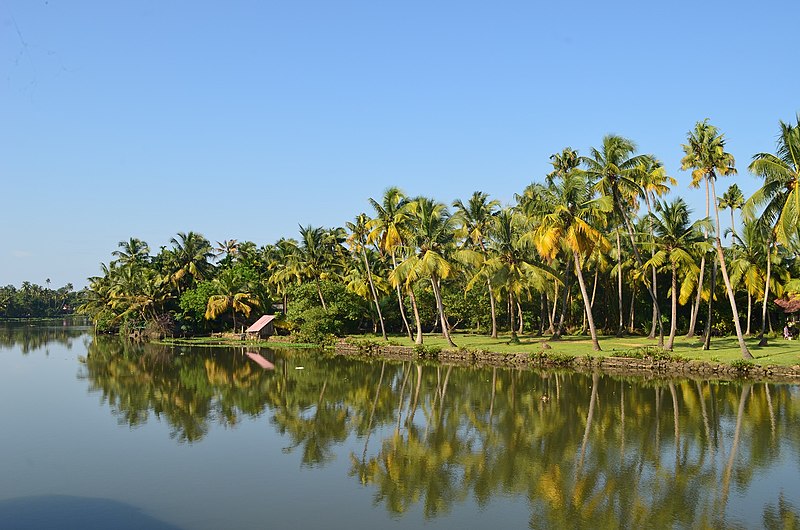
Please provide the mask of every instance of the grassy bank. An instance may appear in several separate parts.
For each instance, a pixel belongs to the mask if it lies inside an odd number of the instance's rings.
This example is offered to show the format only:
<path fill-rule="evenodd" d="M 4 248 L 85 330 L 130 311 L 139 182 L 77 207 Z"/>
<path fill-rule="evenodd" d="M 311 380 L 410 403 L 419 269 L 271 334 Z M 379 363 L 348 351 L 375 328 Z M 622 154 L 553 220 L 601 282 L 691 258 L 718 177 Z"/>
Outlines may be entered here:
<path fill-rule="evenodd" d="M 224 337 L 203 337 L 181 338 L 167 338 L 154 342 L 158 344 L 169 345 L 177 345 L 203 347 L 216 347 L 220 346 L 237 347 L 258 347 L 281 348 L 316 348 L 319 346 L 314 344 L 276 341 L 244 340 L 239 338 L 222 336 Z"/>
<path fill-rule="evenodd" d="M 566 336 L 557 341 L 550 341 L 548 336 L 521 335 L 519 344 L 510 344 L 510 334 L 502 334 L 497 340 L 484 335 L 455 333 L 453 339 L 459 348 L 499 353 L 536 353 L 544 351 L 556 354 L 573 356 L 610 357 L 628 354 L 638 349 L 657 346 L 657 340 L 639 336 L 631 336 L 620 338 L 609 336 L 599 337 L 602 352 L 593 352 L 590 338 L 583 336 Z M 686 359 L 710 362 L 730 363 L 742 359 L 736 337 L 721 337 L 712 339 L 711 349 L 707 351 L 702 349 L 702 338 L 697 337 L 690 339 L 677 336 L 672 354 Z M 758 346 L 758 338 L 747 338 L 746 342 L 754 358 L 753 363 L 762 366 L 774 365 L 781 366 L 792 366 L 800 364 L 800 341 L 788 341 L 781 338 L 772 338 L 767 346 Z M 425 335 L 424 342 L 426 347 L 449 349 L 446 341 L 439 335 Z M 404 336 L 391 336 L 390 343 L 404 346 L 414 346 L 413 341 Z M 381 336 L 359 335 L 351 337 L 355 340 L 371 339 L 382 343 Z"/>

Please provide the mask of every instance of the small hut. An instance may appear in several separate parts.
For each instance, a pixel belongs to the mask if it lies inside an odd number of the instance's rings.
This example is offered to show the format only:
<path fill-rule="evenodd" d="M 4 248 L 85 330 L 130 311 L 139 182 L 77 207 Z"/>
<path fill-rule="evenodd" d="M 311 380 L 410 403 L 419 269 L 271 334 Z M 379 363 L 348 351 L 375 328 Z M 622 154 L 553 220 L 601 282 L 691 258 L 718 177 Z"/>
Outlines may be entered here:
<path fill-rule="evenodd" d="M 274 334 L 274 323 L 275 315 L 263 315 L 252 325 L 246 330 L 246 335 L 248 339 L 265 339 Z"/>

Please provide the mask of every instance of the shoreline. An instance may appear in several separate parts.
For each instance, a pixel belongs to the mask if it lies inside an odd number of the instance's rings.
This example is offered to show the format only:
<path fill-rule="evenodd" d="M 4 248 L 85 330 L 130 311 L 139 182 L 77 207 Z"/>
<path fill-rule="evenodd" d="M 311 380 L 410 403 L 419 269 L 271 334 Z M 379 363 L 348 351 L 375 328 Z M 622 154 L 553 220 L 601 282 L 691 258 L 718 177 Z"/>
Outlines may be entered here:
<path fill-rule="evenodd" d="M 668 378 L 676 377 L 696 379 L 744 380 L 800 384 L 800 365 L 788 366 L 769 365 L 765 366 L 744 362 L 731 364 L 694 360 L 649 357 L 587 356 L 572 356 L 560 354 L 536 353 L 500 353 L 484 351 L 441 349 L 378 344 L 373 342 L 350 342 L 345 339 L 336 342 L 331 352 L 336 355 L 366 359 L 425 360 L 463 366 L 483 366 L 526 369 L 540 368 L 549 369 L 558 368 L 584 372 L 598 370 L 609 375 L 652 376 Z"/>

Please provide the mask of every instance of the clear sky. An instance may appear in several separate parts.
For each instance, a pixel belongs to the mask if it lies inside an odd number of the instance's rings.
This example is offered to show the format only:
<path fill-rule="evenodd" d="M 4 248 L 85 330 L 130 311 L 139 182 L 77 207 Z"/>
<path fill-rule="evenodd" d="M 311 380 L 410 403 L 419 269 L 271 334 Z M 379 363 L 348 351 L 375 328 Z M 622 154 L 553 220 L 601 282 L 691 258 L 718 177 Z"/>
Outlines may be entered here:
<path fill-rule="evenodd" d="M 717 1 L 611 2 L 318 0 L 205 2 L 153 1 L 4 0 L 0 10 L 0 284 L 41 283 L 84 285 L 122 240 L 139 236 L 156 251 L 179 231 L 198 231 L 213 241 L 233 238 L 267 244 L 283 236 L 296 237 L 298 225 L 340 226 L 362 211 L 372 213 L 367 200 L 395 184 L 411 195 L 425 194 L 449 203 L 479 189 L 504 202 L 549 171 L 548 156 L 569 145 L 585 154 L 609 132 L 632 138 L 643 152 L 654 153 L 679 181 L 678 191 L 700 214 L 704 192 L 688 189 L 689 174 L 679 171 L 680 145 L 696 121 L 708 118 L 725 133 L 741 174 L 734 178 L 748 196 L 759 182 L 745 170 L 754 152 L 774 151 L 779 120 L 790 121 L 800 109 L 800 75 L 795 62 L 800 1 Z M 724 179 L 717 188 L 720 195 L 734 179 Z"/>

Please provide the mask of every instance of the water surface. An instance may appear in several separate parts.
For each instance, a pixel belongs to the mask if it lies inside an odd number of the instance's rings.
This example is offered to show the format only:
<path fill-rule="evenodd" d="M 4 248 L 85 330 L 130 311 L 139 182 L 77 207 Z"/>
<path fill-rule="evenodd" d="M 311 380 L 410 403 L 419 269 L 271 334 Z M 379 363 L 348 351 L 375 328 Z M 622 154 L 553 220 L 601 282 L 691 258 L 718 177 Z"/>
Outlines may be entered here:
<path fill-rule="evenodd" d="M 137 528 L 354 528 L 403 527 L 613 528 L 782 527 L 800 522 L 800 388 L 791 385 L 609 377 L 596 374 L 454 367 L 406 362 L 363 362 L 310 351 L 227 348 L 173 348 L 125 343 L 113 337 L 92 337 L 88 330 L 58 322 L 51 326 L 4 325 L 0 334 L 0 527 L 48 528 L 80 516 L 77 526 L 92 529 L 132 523 Z"/>

